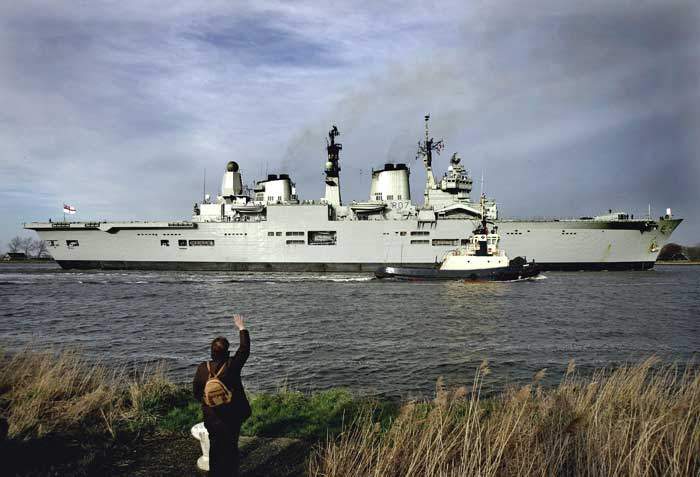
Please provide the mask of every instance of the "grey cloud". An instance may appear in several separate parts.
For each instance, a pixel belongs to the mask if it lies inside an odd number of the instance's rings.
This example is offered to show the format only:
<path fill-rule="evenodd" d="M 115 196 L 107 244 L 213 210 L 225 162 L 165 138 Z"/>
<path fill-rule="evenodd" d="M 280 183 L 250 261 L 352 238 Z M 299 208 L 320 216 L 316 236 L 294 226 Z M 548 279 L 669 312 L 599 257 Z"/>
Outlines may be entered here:
<path fill-rule="evenodd" d="M 673 207 L 688 218 L 677 238 L 694 243 L 700 234 L 698 139 L 700 24 L 694 1 L 658 2 L 500 2 L 488 4 L 445 4 L 438 8 L 416 4 L 318 5 L 313 3 L 211 4 L 198 10 L 174 1 L 155 9 L 136 2 L 122 2 L 109 10 L 92 3 L 79 12 L 54 4 L 37 8 L 5 5 L 0 24 L 0 132 L 1 242 L 14 234 L 18 221 L 55 215 L 63 200 L 76 202 L 87 215 L 116 218 L 185 217 L 200 194 L 202 169 L 206 167 L 211 191 L 227 159 L 239 160 L 248 183 L 265 171 L 293 173 L 303 198 L 320 197 L 325 133 L 333 122 L 341 128 L 344 200 L 367 197 L 370 169 L 389 160 L 411 164 L 414 197 L 420 201 L 424 179 L 421 165 L 414 161 L 416 143 L 423 134 L 422 114 L 431 112 L 434 136 L 444 137 L 448 147 L 439 163 L 443 168 L 451 151 L 459 151 L 476 178 L 485 170 L 487 191 L 499 201 L 507 215 L 589 215 L 614 206 L 644 211 L 647 203 Z"/>
<path fill-rule="evenodd" d="M 417 51 L 412 62 L 395 64 L 349 93 L 327 117 L 326 123 L 334 119 L 351 138 L 345 136 L 344 164 L 380 165 L 388 144 L 392 144 L 392 159 L 411 161 L 415 142 L 406 142 L 407 125 L 415 141 L 420 138 L 422 113 L 433 112 L 433 133 L 446 138 L 448 151 L 459 150 L 477 177 L 482 169 L 486 172 L 487 190 L 501 202 L 504 213 L 513 215 L 564 216 L 588 215 L 619 207 L 642 213 L 650 201 L 658 213 L 662 207 L 671 206 L 688 218 L 678 236 L 693 242 L 700 233 L 697 182 L 700 177 L 697 136 L 700 101 L 698 58 L 700 51 L 698 9 L 692 2 L 656 3 L 628 6 L 598 4 L 596 9 L 570 4 L 554 9 L 502 7 L 488 16 L 488 25 L 472 29 L 473 16 L 463 26 L 457 47 L 443 52 Z M 414 163 L 413 196 L 421 195 L 423 177 L 419 165 Z M 351 186 L 356 195 L 366 196 L 367 183 Z M 322 130 L 319 120 L 313 128 Z"/>
<path fill-rule="evenodd" d="M 257 66 L 261 64 L 280 66 L 309 67 L 336 67 L 340 62 L 329 45 L 319 38 L 312 40 L 299 35 L 293 31 L 277 28 L 266 15 L 250 15 L 232 19 L 227 17 L 214 19 L 191 28 L 189 32 L 183 34 L 185 38 L 197 41 L 221 51 L 221 60 L 225 61 L 231 58 L 247 66 Z"/>

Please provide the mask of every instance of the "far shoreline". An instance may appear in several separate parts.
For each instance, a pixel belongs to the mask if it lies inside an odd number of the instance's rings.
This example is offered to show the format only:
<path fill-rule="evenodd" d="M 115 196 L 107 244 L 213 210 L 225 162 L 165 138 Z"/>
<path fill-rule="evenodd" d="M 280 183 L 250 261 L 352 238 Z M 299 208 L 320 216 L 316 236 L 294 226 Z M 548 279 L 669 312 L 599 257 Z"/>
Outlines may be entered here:
<path fill-rule="evenodd" d="M 681 265 L 685 266 L 692 265 L 700 265 L 700 260 L 673 260 L 671 261 L 657 261 L 656 260 L 655 265 Z"/>

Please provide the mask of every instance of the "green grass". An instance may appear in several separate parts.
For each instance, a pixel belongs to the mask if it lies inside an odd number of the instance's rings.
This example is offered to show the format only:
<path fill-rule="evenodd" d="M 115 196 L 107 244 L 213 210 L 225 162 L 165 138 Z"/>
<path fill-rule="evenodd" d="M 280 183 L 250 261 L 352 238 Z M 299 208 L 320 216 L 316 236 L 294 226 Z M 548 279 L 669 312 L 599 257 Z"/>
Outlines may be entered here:
<path fill-rule="evenodd" d="M 253 396 L 251 400 L 252 415 L 244 424 L 241 432 L 245 435 L 271 437 L 281 436 L 308 439 L 315 438 L 324 438 L 329 434 L 333 434 L 340 431 L 344 423 L 353 418 L 360 404 L 349 391 L 341 389 L 335 389 L 307 395 L 300 392 L 288 391 L 272 394 L 261 394 Z"/>
<path fill-rule="evenodd" d="M 304 393 L 296 391 L 282 391 L 271 394 L 267 393 L 253 394 L 249 396 L 253 415 L 244 423 L 241 435 L 263 437 L 286 437 L 310 440 L 320 440 L 337 434 L 365 410 L 371 409 L 377 420 L 387 422 L 395 413 L 398 407 L 388 402 L 381 402 L 366 398 L 358 398 L 346 389 L 333 389 L 312 393 Z M 202 420 L 202 414 L 200 404 L 190 397 L 185 400 L 181 400 L 157 416 L 154 426 L 169 431 L 188 432 L 193 424 Z"/>
<path fill-rule="evenodd" d="M 159 418 L 157 422 L 157 427 L 169 431 L 189 432 L 189 429 L 196 423 L 201 422 L 203 418 L 201 406 L 198 402 L 192 400 L 185 404 L 171 409 Z"/>

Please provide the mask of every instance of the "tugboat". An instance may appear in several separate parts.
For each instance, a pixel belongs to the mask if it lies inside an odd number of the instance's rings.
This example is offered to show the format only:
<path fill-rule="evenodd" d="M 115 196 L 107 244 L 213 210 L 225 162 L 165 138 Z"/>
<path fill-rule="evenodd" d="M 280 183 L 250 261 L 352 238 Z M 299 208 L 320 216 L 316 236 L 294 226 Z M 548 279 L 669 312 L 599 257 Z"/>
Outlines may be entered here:
<path fill-rule="evenodd" d="M 434 268 L 396 267 L 381 267 L 375 271 L 375 276 L 380 279 L 425 280 L 468 280 L 491 281 L 510 281 L 535 277 L 540 273 L 540 269 L 533 261 L 528 263 L 525 257 L 520 257 L 510 260 L 504 251 L 499 249 L 498 245 L 500 238 L 496 228 L 489 232 L 485 209 L 486 198 L 482 194 L 481 201 L 481 223 L 473 232 L 465 246 L 458 248 L 447 253 L 442 262 Z"/>

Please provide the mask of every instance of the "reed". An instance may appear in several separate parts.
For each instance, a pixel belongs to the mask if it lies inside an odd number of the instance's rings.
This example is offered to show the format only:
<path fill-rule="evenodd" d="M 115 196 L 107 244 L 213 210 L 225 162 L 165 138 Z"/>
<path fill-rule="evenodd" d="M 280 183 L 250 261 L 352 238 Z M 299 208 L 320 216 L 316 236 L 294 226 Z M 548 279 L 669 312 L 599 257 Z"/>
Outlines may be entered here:
<path fill-rule="evenodd" d="M 91 363 L 74 350 L 36 353 L 28 349 L 10 356 L 0 356 L 0 420 L 7 424 L 9 438 L 23 440 L 39 439 L 48 435 L 99 434 L 114 438 L 123 433 L 128 440 L 132 434 L 148 431 L 162 431 L 188 434 L 192 425 L 203 420 L 200 404 L 193 399 L 191 386 L 176 385 L 168 379 L 163 365 L 148 366 L 139 374 L 127 373 L 125 369 L 110 370 L 102 365 Z M 249 396 L 254 415 L 246 421 L 242 431 L 244 435 L 266 437 L 293 437 L 316 442 L 341 431 L 345 422 L 352 419 L 359 409 L 372 405 L 377 410 L 374 414 L 390 415 L 394 406 L 390 403 L 355 397 L 345 389 L 334 389 L 308 394 L 287 389 L 282 389 L 274 394 L 253 394 Z"/>
<path fill-rule="evenodd" d="M 595 476 L 640 475 L 700 475 L 700 373 L 696 367 L 661 364 L 655 357 L 638 364 L 600 370 L 586 378 L 577 375 L 572 362 L 557 388 L 544 389 L 540 384 L 544 371 L 535 375 L 531 383 L 522 387 L 509 389 L 499 396 L 485 401 L 480 396 L 483 378 L 489 371 L 486 362 L 477 370 L 471 387 L 448 391 L 439 381 L 433 402 L 408 402 L 386 429 L 376 424 L 369 414 L 362 415 L 336 438 L 327 440 L 310 460 L 309 473 L 313 477 L 368 476 L 430 476 L 591 475 Z"/>
<path fill-rule="evenodd" d="M 76 351 L 70 350 L 54 353 L 48 352 L 38 353 L 25 350 L 10 357 L 0 356 L 0 409 L 10 438 L 21 439 L 41 438 L 49 434 L 63 433 L 75 431 L 99 433 L 106 432 L 114 436 L 117 428 L 126 427 L 133 431 L 154 422 L 158 412 L 168 404 L 166 397 L 175 395 L 177 389 L 165 376 L 162 366 L 138 376 L 128 376 L 124 369 L 110 371 L 102 365 L 89 363 Z"/>

